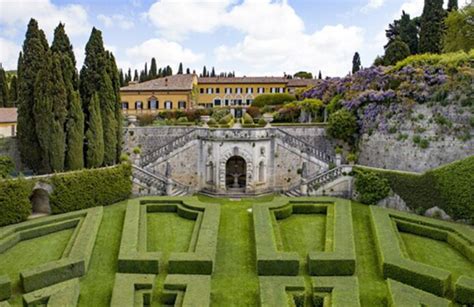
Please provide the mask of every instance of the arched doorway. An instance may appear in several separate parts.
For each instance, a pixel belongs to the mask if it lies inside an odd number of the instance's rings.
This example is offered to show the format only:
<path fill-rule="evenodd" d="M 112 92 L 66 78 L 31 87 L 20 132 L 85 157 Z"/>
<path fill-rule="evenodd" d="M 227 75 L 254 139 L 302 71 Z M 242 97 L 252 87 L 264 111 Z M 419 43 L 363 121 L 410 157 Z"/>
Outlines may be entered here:
<path fill-rule="evenodd" d="M 49 198 L 49 194 L 47 190 L 40 188 L 36 188 L 33 192 L 30 198 L 32 206 L 32 213 L 35 214 L 50 214 L 51 212 L 50 202 Z"/>
<path fill-rule="evenodd" d="M 240 190 L 244 191 L 247 183 L 247 166 L 245 161 L 242 157 L 238 156 L 231 156 L 226 163 L 226 189 L 236 190 Z"/>

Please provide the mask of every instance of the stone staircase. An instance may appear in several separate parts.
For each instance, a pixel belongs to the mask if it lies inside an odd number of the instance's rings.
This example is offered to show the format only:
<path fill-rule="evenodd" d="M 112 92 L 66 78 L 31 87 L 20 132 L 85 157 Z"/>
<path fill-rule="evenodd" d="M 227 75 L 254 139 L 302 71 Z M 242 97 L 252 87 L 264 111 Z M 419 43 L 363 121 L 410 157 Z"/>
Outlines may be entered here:
<path fill-rule="evenodd" d="M 352 165 L 341 165 L 329 170 L 322 173 L 317 174 L 310 178 L 306 179 L 307 191 L 307 195 L 302 195 L 301 188 L 303 181 L 301 181 L 284 193 L 287 196 L 291 197 L 295 197 L 311 195 L 315 195 L 320 187 L 322 187 L 329 183 L 334 181 L 339 178 L 348 174 L 352 171 Z"/>
<path fill-rule="evenodd" d="M 165 177 L 160 174 L 150 172 L 146 170 L 135 165 L 132 165 L 132 169 L 133 183 L 139 187 L 138 192 L 134 194 L 141 195 L 159 195 L 182 196 L 187 195 L 190 191 L 189 187 L 183 185 Z"/>

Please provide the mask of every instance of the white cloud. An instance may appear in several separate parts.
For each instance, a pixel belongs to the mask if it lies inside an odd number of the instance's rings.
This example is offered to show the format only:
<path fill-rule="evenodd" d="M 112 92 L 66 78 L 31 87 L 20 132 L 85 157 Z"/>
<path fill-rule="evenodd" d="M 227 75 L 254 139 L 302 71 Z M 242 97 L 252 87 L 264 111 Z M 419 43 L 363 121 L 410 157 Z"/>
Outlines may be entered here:
<path fill-rule="evenodd" d="M 160 34 L 166 38 L 178 40 L 186 37 L 188 33 L 193 32 L 203 33 L 212 31 L 225 20 L 226 9 L 234 0 L 209 0 L 205 1 L 187 0 L 159 0 L 152 5 L 146 14 L 146 16 L 151 23 L 160 29 Z"/>
<path fill-rule="evenodd" d="M 110 16 L 106 16 L 106 15 L 101 14 L 97 16 L 97 19 L 103 23 L 107 28 L 113 27 L 117 27 L 121 29 L 127 30 L 133 28 L 134 26 L 134 22 L 128 18 L 123 15 L 119 14 L 115 14 Z"/>
<path fill-rule="evenodd" d="M 363 46 L 363 34 L 361 29 L 357 27 L 345 27 L 341 25 L 326 26 L 312 34 L 295 33 L 291 36 L 282 36 L 277 38 L 263 39 L 248 35 L 240 42 L 233 46 L 224 45 L 216 48 L 215 53 L 219 63 L 231 62 L 234 67 L 245 66 L 251 67 L 253 74 L 263 74 L 280 75 L 284 72 L 292 73 L 298 70 L 308 70 L 314 72 L 321 69 L 325 75 L 340 75 L 348 72 L 353 54 Z"/>
<path fill-rule="evenodd" d="M 89 33 L 91 26 L 88 20 L 88 16 L 86 10 L 80 5 L 74 4 L 70 4 L 62 6 L 58 6 L 54 4 L 49 0 L 37 0 L 33 1 L 23 0 L 15 1 L 2 1 L 0 13 L 0 25 L 4 26 L 6 31 L 15 32 L 19 31 L 24 32 L 27 24 L 30 18 L 35 18 L 38 22 L 40 27 L 44 30 L 46 35 L 50 38 L 53 36 L 54 28 L 61 22 L 65 23 L 68 35 L 72 36 L 81 35 Z"/>
<path fill-rule="evenodd" d="M 17 68 L 18 57 L 20 50 L 20 46 L 11 41 L 4 38 L 0 37 L 0 62 L 5 70 L 16 70 Z"/>
<path fill-rule="evenodd" d="M 176 67 L 180 61 L 181 62 L 186 65 L 192 64 L 198 62 L 203 58 L 203 54 L 197 54 L 189 49 L 184 48 L 178 43 L 162 39 L 155 38 L 148 40 L 137 46 L 135 46 L 126 50 L 128 61 L 119 61 L 119 67 L 126 69 L 129 67 L 135 68 L 142 67 L 144 62 L 149 62 L 152 57 L 156 59 L 159 67 L 166 65 Z"/>
<path fill-rule="evenodd" d="M 423 0 L 407 0 L 401 5 L 399 10 L 394 14 L 394 18 L 399 18 L 402 13 L 402 11 L 405 11 L 405 13 L 409 14 L 411 18 L 421 15 L 423 10 L 424 2 Z"/>
<path fill-rule="evenodd" d="M 376 9 L 380 7 L 384 4 L 385 0 L 369 0 L 367 4 L 363 7 L 362 7 L 361 11 L 363 12 L 367 12 L 371 10 Z"/>

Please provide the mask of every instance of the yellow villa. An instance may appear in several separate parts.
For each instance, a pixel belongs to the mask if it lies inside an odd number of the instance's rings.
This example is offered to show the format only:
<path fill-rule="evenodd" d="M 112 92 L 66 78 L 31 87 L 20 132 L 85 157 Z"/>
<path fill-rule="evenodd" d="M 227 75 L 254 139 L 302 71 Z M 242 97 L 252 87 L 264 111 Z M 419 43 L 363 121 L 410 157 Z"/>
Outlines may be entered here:
<path fill-rule="evenodd" d="M 138 115 L 144 113 L 172 110 L 183 110 L 197 108 L 229 107 L 234 115 L 238 116 L 242 114 L 242 109 L 249 107 L 257 95 L 276 93 L 294 93 L 298 89 L 313 85 L 318 81 L 313 79 L 289 79 L 282 77 L 212 77 L 200 78 L 193 74 L 184 74 L 165 77 L 139 83 L 131 83 L 127 86 L 121 88 L 122 109 L 125 114 Z"/>
<path fill-rule="evenodd" d="M 16 136 L 17 126 L 17 108 L 0 108 L 0 138 L 5 137 L 12 137 Z"/>

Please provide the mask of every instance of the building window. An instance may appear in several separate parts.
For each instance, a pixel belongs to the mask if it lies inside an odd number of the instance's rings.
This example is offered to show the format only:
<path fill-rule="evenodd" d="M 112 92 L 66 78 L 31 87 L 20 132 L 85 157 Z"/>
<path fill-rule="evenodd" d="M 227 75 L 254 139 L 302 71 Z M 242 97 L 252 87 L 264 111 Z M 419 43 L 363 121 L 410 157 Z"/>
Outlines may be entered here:
<path fill-rule="evenodd" d="M 136 101 L 135 104 L 135 109 L 137 110 L 141 110 L 143 109 L 143 105 L 142 101 Z"/>
<path fill-rule="evenodd" d="M 169 110 L 173 108 L 173 104 L 172 101 L 165 101 L 165 109 Z"/>
<path fill-rule="evenodd" d="M 225 94 L 232 94 L 232 88 L 225 88 Z"/>
<path fill-rule="evenodd" d="M 265 180 L 265 166 L 263 161 L 262 160 L 259 164 L 259 169 L 258 174 L 259 182 L 264 182 Z"/>
<path fill-rule="evenodd" d="M 204 88 L 200 88 L 200 94 L 204 94 Z"/>
<path fill-rule="evenodd" d="M 266 91 L 265 90 L 263 87 L 259 87 L 258 90 L 258 94 L 262 94 Z"/>
<path fill-rule="evenodd" d="M 214 102 L 214 106 L 221 106 L 221 99 L 215 99 Z"/>
<path fill-rule="evenodd" d="M 279 93 L 284 93 L 284 88 L 279 88 Z"/>
<path fill-rule="evenodd" d="M 238 94 L 242 94 L 242 88 L 236 88 L 236 93 Z"/>
<path fill-rule="evenodd" d="M 249 94 L 253 94 L 253 88 L 250 87 L 246 89 L 246 93 Z"/>
<path fill-rule="evenodd" d="M 16 127 L 17 126 L 13 125 L 11 127 L 11 134 L 12 136 L 16 136 Z"/>
<path fill-rule="evenodd" d="M 148 103 L 148 109 L 155 110 L 158 108 L 158 104 L 156 99 L 154 98 L 153 98 L 149 100 Z"/>
<path fill-rule="evenodd" d="M 186 101 L 179 101 L 178 104 L 178 109 L 186 109 Z"/>
<path fill-rule="evenodd" d="M 219 94 L 220 92 L 220 88 L 216 88 L 215 90 L 216 94 Z"/>
<path fill-rule="evenodd" d="M 122 110 L 128 110 L 129 108 L 129 103 L 127 102 L 122 102 Z"/>
<path fill-rule="evenodd" d="M 246 99 L 246 103 L 247 105 L 251 105 L 253 103 L 253 99 Z"/>
<path fill-rule="evenodd" d="M 213 94 L 213 88 L 207 88 L 207 89 L 206 93 L 209 94 Z"/>
<path fill-rule="evenodd" d="M 229 106 L 229 99 L 225 99 L 224 101 L 224 105 L 227 106 Z"/>
<path fill-rule="evenodd" d="M 242 104 L 242 99 L 237 99 L 235 100 L 236 104 L 237 105 L 241 106 Z"/>

